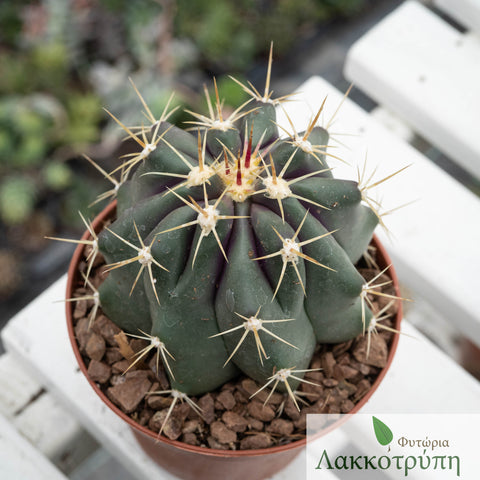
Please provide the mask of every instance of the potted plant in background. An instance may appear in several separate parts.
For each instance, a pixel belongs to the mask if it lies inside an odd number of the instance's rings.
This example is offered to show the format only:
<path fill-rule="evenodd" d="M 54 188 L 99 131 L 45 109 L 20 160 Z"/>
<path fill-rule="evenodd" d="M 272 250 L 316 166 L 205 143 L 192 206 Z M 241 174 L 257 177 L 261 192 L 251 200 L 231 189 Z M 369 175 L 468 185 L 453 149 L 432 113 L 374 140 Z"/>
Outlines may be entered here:
<path fill-rule="evenodd" d="M 162 465 L 183 478 L 266 478 L 282 468 L 305 446 L 305 414 L 355 412 L 365 403 L 384 375 L 395 351 L 401 314 L 396 277 L 383 247 L 371 236 L 380 219 L 375 203 L 365 196 L 369 187 L 333 178 L 327 159 L 340 160 L 328 151 L 329 131 L 317 125 L 323 105 L 302 133 L 292 123 L 285 129 L 276 124 L 276 110 L 287 97 L 274 99 L 270 89 L 271 51 L 265 88 L 262 95 L 251 85 L 243 87 L 252 98 L 231 112 L 225 112 L 216 87 L 213 102 L 206 91 L 208 111 L 205 115 L 192 112 L 189 133 L 169 123 L 169 105 L 157 119 L 138 92 L 148 124 L 129 128 L 110 114 L 139 146 L 113 173 L 103 172 L 114 186 L 103 198 L 117 197 L 86 230 L 69 269 L 67 315 L 69 332 L 78 363 L 103 401 L 131 425 L 140 443 Z"/>

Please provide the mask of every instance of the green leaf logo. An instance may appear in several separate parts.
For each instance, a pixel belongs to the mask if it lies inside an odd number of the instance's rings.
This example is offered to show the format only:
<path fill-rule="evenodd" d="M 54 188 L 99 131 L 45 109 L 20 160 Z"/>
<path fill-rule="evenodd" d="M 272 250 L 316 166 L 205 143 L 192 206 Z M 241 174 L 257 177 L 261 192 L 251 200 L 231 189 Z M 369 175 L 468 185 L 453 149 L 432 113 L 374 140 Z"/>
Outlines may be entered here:
<path fill-rule="evenodd" d="M 374 416 L 372 418 L 373 422 L 373 426 L 376 438 L 379 443 L 383 446 L 388 445 L 393 439 L 393 434 L 389 427 L 382 422 Z"/>

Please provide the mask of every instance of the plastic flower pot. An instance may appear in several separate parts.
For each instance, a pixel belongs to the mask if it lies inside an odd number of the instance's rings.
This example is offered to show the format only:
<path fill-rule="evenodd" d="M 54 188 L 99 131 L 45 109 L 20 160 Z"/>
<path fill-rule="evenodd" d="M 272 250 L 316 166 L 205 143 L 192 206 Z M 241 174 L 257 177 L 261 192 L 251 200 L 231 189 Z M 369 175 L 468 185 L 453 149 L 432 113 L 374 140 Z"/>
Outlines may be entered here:
<path fill-rule="evenodd" d="M 74 330 L 72 302 L 66 302 L 66 313 L 69 337 L 80 368 L 85 375 L 92 388 L 105 405 L 128 424 L 143 449 L 161 466 L 178 477 L 188 480 L 212 480 L 221 479 L 238 480 L 242 479 L 256 480 L 267 478 L 281 470 L 297 456 L 306 445 L 306 438 L 284 445 L 254 450 L 223 450 L 189 445 L 180 441 L 174 441 L 158 434 L 145 427 L 138 424 L 111 402 L 96 383 L 90 379 L 76 340 Z M 371 388 L 349 413 L 356 413 L 365 405 L 383 380 L 393 360 L 400 335 L 396 332 L 390 344 L 387 364 L 379 373 Z M 80 280 L 79 264 L 83 257 L 84 245 L 79 245 L 74 253 L 69 267 L 66 298 L 72 298 L 74 289 Z M 93 221 L 92 226 L 97 233 L 101 231 L 106 221 L 115 215 L 116 202 L 112 202 Z M 388 254 L 378 239 L 374 236 L 371 244 L 377 249 L 377 265 L 382 269 L 392 264 Z M 394 269 L 390 267 L 387 273 L 392 280 L 397 296 L 399 296 L 398 280 Z M 394 324 L 394 329 L 399 330 L 402 317 L 402 308 L 399 302 Z M 89 239 L 90 235 L 87 230 L 81 239 Z"/>

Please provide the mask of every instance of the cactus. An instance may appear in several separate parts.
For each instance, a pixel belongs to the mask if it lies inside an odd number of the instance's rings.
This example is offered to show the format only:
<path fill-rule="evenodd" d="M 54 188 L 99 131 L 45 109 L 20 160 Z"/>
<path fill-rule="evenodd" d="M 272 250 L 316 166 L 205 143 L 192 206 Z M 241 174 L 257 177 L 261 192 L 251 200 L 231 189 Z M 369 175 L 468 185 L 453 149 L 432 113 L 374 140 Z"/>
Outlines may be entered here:
<path fill-rule="evenodd" d="M 168 123 L 168 105 L 157 120 L 134 85 L 150 125 L 129 128 L 108 112 L 140 147 L 139 152 L 127 155 L 123 164 L 110 174 L 88 159 L 115 187 L 100 198 L 117 197 L 117 213 L 115 221 L 87 243 L 93 263 L 97 251 L 106 259 L 108 275 L 94 294 L 96 308 L 100 305 L 104 313 L 127 334 L 150 341 L 136 361 L 154 349 L 167 370 L 175 400 L 210 392 L 242 372 L 264 386 L 286 391 L 296 404 L 295 390 L 307 370 L 317 342 L 338 344 L 382 326 L 369 308 L 367 293 L 376 294 L 375 278 L 367 283 L 354 266 L 368 247 L 380 216 L 359 183 L 333 178 L 326 157 L 337 158 L 328 152 L 329 131 L 317 125 L 323 104 L 304 132 L 297 132 L 292 122 L 281 139 L 275 110 L 287 97 L 274 100 L 270 88 L 271 52 L 263 96 L 252 86 L 242 86 L 251 99 L 226 116 L 215 84 L 215 100 L 206 92 L 208 115 L 193 113 L 189 132 Z"/>

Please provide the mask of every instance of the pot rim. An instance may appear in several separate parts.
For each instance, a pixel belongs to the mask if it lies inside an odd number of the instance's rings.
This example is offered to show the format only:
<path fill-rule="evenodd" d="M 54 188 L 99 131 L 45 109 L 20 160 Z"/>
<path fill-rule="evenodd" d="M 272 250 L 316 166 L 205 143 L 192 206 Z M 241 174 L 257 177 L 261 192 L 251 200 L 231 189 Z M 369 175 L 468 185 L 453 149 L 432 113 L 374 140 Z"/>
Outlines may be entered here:
<path fill-rule="evenodd" d="M 76 339 L 73 324 L 73 307 L 72 302 L 65 302 L 68 334 L 78 365 L 89 383 L 98 396 L 110 409 L 127 423 L 133 429 L 154 440 L 192 453 L 220 457 L 247 457 L 278 453 L 306 446 L 306 438 L 283 445 L 261 449 L 243 450 L 223 450 L 189 445 L 183 442 L 166 438 L 139 424 L 133 420 L 111 401 L 88 375 L 87 368 L 80 353 Z M 391 342 L 386 366 L 381 370 L 370 389 L 348 414 L 357 413 L 368 401 L 381 383 L 391 365 L 398 345 L 400 334 L 395 332 Z M 73 288 L 78 275 L 78 265 L 81 260 L 85 244 L 79 244 L 74 252 L 69 266 L 66 290 L 66 298 L 72 298 Z M 118 202 L 114 200 L 99 213 L 92 222 L 92 228 L 97 234 L 102 228 L 102 224 L 114 211 Z M 378 254 L 384 259 L 385 266 L 392 265 L 391 259 L 383 246 L 375 235 L 373 235 L 372 242 L 377 249 Z M 398 278 L 395 270 L 392 266 L 389 270 L 396 296 L 400 296 Z M 394 327 L 399 331 L 403 314 L 402 303 L 399 304 Z M 84 240 L 91 238 L 90 232 L 86 230 L 80 239 Z"/>

